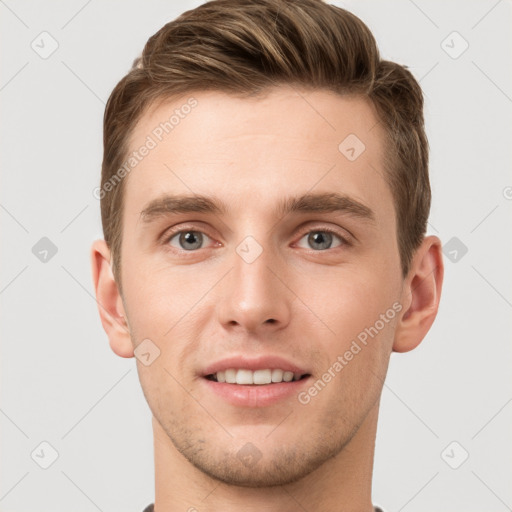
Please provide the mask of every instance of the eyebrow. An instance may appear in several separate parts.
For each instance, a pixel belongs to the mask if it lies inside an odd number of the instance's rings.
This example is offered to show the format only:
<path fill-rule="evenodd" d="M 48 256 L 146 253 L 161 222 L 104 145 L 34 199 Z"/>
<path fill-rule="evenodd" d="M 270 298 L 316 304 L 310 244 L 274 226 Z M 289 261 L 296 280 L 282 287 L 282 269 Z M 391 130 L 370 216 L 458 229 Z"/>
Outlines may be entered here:
<path fill-rule="evenodd" d="M 375 223 L 375 214 L 372 209 L 347 195 L 335 193 L 307 193 L 296 197 L 287 197 L 277 205 L 276 213 L 280 218 L 292 213 L 329 213 L 336 212 L 350 215 L 371 223 Z M 225 215 L 229 209 L 225 203 L 215 198 L 203 195 L 164 195 L 149 202 L 141 212 L 140 217 L 143 222 L 149 223 L 158 218 L 174 214 L 185 213 L 204 213 Z"/>

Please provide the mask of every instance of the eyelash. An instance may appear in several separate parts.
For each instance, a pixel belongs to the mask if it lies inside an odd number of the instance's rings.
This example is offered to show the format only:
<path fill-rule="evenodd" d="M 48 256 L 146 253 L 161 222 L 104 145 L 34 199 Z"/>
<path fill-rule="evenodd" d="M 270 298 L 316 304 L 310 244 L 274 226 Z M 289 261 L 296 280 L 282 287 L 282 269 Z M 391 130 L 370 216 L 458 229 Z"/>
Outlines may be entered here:
<path fill-rule="evenodd" d="M 177 235 L 184 232 L 189 232 L 191 231 L 200 233 L 205 235 L 212 239 L 213 237 L 203 231 L 192 226 L 185 226 L 175 230 L 169 230 L 162 237 L 162 244 L 174 251 L 178 251 L 181 253 L 187 253 L 191 254 L 199 251 L 203 248 L 189 251 L 182 249 L 178 249 L 169 245 L 169 242 Z M 317 228 L 308 228 L 301 232 L 299 241 L 307 234 L 316 232 L 329 233 L 339 238 L 341 242 L 341 245 L 333 248 L 316 251 L 312 249 L 309 250 L 316 253 L 326 252 L 346 247 L 351 247 L 353 244 L 344 236 L 334 229 L 326 227 L 321 227 Z"/>

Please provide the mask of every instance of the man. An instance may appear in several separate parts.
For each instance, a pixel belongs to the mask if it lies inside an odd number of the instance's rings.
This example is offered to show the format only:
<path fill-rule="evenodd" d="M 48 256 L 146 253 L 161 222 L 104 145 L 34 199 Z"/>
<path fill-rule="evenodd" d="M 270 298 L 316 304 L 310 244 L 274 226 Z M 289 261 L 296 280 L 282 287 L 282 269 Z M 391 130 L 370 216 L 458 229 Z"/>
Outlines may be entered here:
<path fill-rule="evenodd" d="M 113 352 L 122 357 L 136 357 L 140 382 L 153 416 L 155 467 L 155 500 L 147 512 L 260 510 L 370 512 L 372 471 L 379 402 L 391 352 L 411 351 L 424 339 L 437 314 L 443 278 L 441 241 L 425 234 L 431 199 L 428 172 L 428 145 L 424 130 L 422 91 L 409 70 L 381 59 L 371 32 L 358 18 L 344 10 L 317 0 L 216 0 L 180 15 L 149 39 L 141 57 L 113 91 L 106 108 L 104 124 L 104 156 L 100 194 L 104 239 L 95 241 L 92 248 L 93 277 L 101 319 Z"/>

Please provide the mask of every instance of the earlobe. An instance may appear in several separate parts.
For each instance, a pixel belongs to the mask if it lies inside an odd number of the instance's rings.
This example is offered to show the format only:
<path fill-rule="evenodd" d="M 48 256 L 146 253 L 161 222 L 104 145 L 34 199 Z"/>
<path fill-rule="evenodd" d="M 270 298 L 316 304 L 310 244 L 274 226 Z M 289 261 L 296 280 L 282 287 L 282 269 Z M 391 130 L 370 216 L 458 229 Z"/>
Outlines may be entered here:
<path fill-rule="evenodd" d="M 111 255 L 110 250 L 105 241 L 100 239 L 94 241 L 91 250 L 91 262 L 93 281 L 101 322 L 106 333 L 109 339 L 110 347 L 118 356 L 128 358 L 134 356 L 134 351 L 130 335 L 129 327 L 127 321 L 121 296 L 111 268 Z"/>
<path fill-rule="evenodd" d="M 412 261 L 411 268 L 404 285 L 402 296 L 402 304 L 404 304 L 404 312 L 397 322 L 393 347 L 393 352 L 407 352 L 417 347 L 424 338 L 431 327 L 436 317 L 440 301 L 444 272 L 444 266 L 442 256 L 442 248 L 440 239 L 435 236 L 427 236 L 416 252 Z"/>

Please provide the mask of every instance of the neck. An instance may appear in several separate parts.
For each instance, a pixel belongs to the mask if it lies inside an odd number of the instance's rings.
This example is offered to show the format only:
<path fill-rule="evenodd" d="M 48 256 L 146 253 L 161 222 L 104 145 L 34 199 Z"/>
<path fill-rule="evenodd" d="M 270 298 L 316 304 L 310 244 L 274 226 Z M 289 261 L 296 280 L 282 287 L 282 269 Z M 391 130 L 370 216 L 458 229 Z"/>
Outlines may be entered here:
<path fill-rule="evenodd" d="M 373 512 L 371 497 L 371 486 L 379 401 L 371 410 L 358 430 L 351 439 L 336 456 L 328 460 L 314 471 L 299 481 L 282 486 L 253 488 L 229 485 L 213 479 L 192 465 L 175 447 L 156 419 L 153 416 L 154 449 L 155 457 L 155 512 L 219 512 L 263 510 L 270 512 L 295 512 L 299 509 L 320 511 Z"/>

